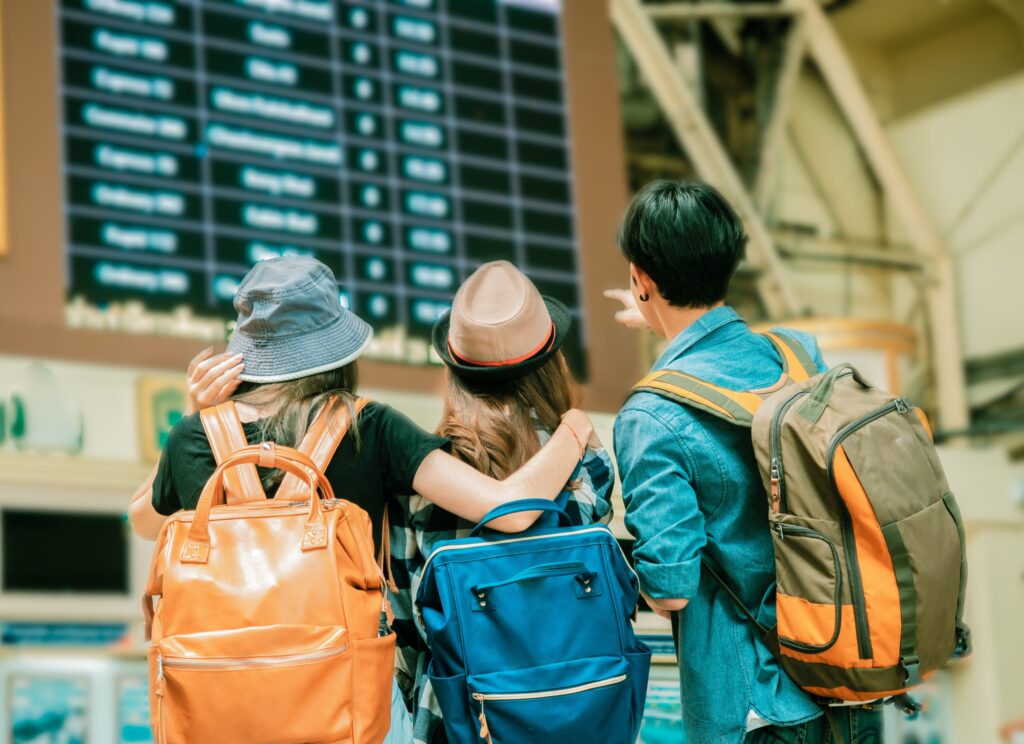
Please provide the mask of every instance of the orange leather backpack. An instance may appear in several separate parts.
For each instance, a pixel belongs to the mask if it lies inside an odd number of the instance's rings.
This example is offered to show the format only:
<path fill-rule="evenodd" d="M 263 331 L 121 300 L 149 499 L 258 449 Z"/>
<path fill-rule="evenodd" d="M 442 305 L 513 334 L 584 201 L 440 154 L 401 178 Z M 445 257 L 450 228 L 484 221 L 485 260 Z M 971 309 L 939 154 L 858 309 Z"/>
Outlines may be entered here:
<path fill-rule="evenodd" d="M 219 465 L 205 487 L 195 510 L 178 512 L 167 520 L 158 538 L 143 604 L 151 644 L 149 653 L 151 720 L 157 744 L 300 744 L 381 744 L 389 729 L 395 638 L 382 620 L 382 612 L 389 614 L 382 571 L 375 558 L 370 518 L 361 508 L 335 497 L 323 471 L 348 428 L 352 411 L 345 405 L 318 417 L 298 450 L 267 443 L 247 447 L 232 402 L 202 415 Z M 254 467 L 258 465 L 287 471 L 275 498 L 267 501 Z"/>

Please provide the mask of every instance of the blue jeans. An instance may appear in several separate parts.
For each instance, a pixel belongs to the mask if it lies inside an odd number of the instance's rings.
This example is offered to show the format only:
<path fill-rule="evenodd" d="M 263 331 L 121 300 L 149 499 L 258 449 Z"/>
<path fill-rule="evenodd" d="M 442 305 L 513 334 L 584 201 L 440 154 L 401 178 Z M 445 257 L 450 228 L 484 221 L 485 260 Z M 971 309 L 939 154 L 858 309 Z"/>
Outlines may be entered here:
<path fill-rule="evenodd" d="M 745 738 L 745 744 L 882 744 L 883 736 L 882 711 L 880 705 L 873 708 L 834 708 L 827 711 L 825 715 L 803 724 L 791 727 L 768 727 L 755 730 Z M 837 727 L 842 738 L 838 739 L 833 732 L 833 726 Z"/>

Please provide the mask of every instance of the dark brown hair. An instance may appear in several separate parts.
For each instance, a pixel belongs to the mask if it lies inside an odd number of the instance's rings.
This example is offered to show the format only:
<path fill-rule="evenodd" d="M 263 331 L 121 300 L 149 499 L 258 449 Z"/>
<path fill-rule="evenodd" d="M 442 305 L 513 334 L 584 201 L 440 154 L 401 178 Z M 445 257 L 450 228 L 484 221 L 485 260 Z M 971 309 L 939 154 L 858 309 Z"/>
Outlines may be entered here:
<path fill-rule="evenodd" d="M 466 380 L 448 368 L 448 388 L 442 418 L 437 433 L 450 439 L 452 443 L 452 453 L 481 472 L 496 479 L 505 479 L 529 460 L 540 448 L 535 419 L 551 433 L 557 428 L 564 413 L 580 406 L 580 390 L 569 369 L 563 353 L 559 351 L 541 367 L 521 377 L 505 381 Z"/>

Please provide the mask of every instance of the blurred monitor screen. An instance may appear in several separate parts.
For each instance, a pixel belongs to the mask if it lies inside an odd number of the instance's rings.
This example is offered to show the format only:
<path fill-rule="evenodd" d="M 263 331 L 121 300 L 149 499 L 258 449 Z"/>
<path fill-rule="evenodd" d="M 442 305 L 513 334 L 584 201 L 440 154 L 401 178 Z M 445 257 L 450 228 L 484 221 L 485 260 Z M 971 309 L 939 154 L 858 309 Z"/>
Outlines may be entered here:
<path fill-rule="evenodd" d="M 509 259 L 527 272 L 544 293 L 564 301 L 576 315 L 574 334 L 564 348 L 577 371 L 582 371 L 580 292 L 561 41 L 561 0 L 204 0 L 60 0 L 64 184 L 70 325 L 210 338 L 224 337 L 233 318 L 232 298 L 245 271 L 259 259 L 290 254 L 314 255 L 332 268 L 339 280 L 339 299 L 375 326 L 378 335 L 369 356 L 395 361 L 427 362 L 429 331 L 462 280 L 483 261 Z"/>
<path fill-rule="evenodd" d="M 47 511 L 5 510 L 0 513 L 0 545 L 2 549 L 2 591 L 109 593 L 128 594 L 129 537 L 127 524 L 121 515 Z"/>

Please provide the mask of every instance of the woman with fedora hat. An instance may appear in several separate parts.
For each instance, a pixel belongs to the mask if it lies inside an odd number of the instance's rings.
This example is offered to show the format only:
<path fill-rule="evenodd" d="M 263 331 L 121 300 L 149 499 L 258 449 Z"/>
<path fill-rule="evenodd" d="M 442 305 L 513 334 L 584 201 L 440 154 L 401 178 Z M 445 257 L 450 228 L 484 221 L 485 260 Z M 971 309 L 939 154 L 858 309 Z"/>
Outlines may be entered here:
<path fill-rule="evenodd" d="M 447 367 L 447 389 L 443 417 L 436 433 L 451 442 L 452 453 L 487 476 L 499 479 L 509 477 L 531 459 L 558 428 L 565 413 L 580 406 L 580 393 L 561 348 L 572 323 L 571 313 L 559 300 L 542 296 L 530 280 L 508 261 L 484 263 L 458 290 L 450 313 L 438 320 L 433 329 L 432 346 Z M 390 507 L 393 572 L 400 590 L 393 602 L 397 618 L 412 618 L 413 588 L 417 586 L 427 557 L 439 542 L 465 536 L 474 524 L 445 509 L 444 505 L 415 496 L 395 501 Z M 396 623 L 399 679 L 413 710 L 415 741 L 437 744 L 446 740 L 438 708 L 425 673 L 430 659 L 425 640 L 411 621 Z M 568 479 L 557 500 L 576 525 L 611 519 L 612 462 L 596 437 L 592 437 L 579 467 Z"/>
<path fill-rule="evenodd" d="M 166 516 L 182 509 L 194 509 L 202 489 L 215 468 L 215 460 L 196 409 L 232 398 L 236 403 L 248 442 L 274 441 L 291 447 L 299 443 L 316 413 L 326 406 L 353 405 L 358 378 L 356 362 L 372 341 L 371 327 L 340 304 L 336 278 L 327 266 L 309 257 L 290 256 L 259 262 L 241 282 L 234 301 L 239 318 L 225 354 L 217 357 L 204 353 L 191 365 L 189 380 L 193 412 L 183 417 L 171 431 L 157 467 L 133 498 L 128 512 L 135 531 L 144 538 L 155 539 Z M 373 523 L 375 542 L 380 545 L 384 509 L 400 495 L 414 493 L 472 522 L 502 503 L 529 497 L 555 498 L 581 459 L 593 430 L 589 418 L 580 410 L 567 410 L 549 443 L 515 473 L 504 479 L 490 477 L 449 454 L 450 440 L 428 433 L 388 405 L 372 402 L 360 411 L 349 435 L 342 442 L 324 472 L 340 495 L 367 510 Z M 539 513 L 513 514 L 491 523 L 497 530 L 518 531 L 531 525 Z M 280 471 L 260 471 L 269 496 L 281 479 Z"/>

